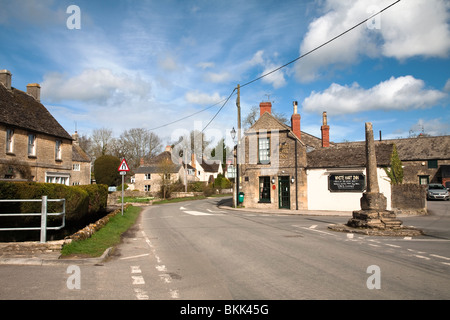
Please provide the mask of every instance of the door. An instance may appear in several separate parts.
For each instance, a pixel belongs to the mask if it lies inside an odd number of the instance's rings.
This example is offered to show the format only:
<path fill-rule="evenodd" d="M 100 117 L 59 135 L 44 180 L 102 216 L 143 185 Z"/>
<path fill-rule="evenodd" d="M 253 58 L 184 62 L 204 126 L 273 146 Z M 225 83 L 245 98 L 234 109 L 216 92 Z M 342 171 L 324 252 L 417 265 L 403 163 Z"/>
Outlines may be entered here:
<path fill-rule="evenodd" d="M 289 177 L 287 176 L 280 176 L 279 178 L 278 176 L 279 186 L 279 208 L 288 209 L 290 209 L 290 188 Z"/>

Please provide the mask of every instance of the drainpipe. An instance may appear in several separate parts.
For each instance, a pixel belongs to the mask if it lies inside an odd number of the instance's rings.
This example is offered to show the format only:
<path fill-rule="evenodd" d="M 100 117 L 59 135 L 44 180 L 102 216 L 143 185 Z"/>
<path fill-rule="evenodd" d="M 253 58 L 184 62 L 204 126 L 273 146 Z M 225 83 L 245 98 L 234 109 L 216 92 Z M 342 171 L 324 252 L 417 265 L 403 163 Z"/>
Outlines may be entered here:
<path fill-rule="evenodd" d="M 290 132 L 289 132 L 287 136 L 295 141 L 295 196 L 296 206 L 296 210 L 298 210 L 298 155 L 297 148 L 298 140 L 296 136 L 292 136 Z"/>

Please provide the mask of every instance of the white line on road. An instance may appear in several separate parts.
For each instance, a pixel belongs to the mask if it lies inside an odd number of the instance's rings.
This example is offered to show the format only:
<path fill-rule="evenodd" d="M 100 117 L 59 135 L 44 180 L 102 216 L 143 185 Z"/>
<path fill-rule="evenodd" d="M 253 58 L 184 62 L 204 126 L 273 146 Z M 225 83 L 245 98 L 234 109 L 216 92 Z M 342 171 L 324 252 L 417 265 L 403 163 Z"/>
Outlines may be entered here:
<path fill-rule="evenodd" d="M 149 256 L 148 252 L 147 254 L 142 254 L 133 256 L 125 257 L 120 258 L 120 260 L 124 260 L 137 258 L 147 256 Z"/>
<path fill-rule="evenodd" d="M 450 260 L 450 258 L 447 257 L 434 254 L 430 254 L 430 256 L 431 256 L 442 259 L 449 260 Z"/>
<path fill-rule="evenodd" d="M 132 284 L 134 285 L 138 285 L 145 284 L 145 281 L 143 277 L 141 276 L 131 276 L 132 280 L 133 280 Z"/>
<path fill-rule="evenodd" d="M 197 211 L 184 211 L 185 213 L 196 216 L 209 216 L 213 214 Z"/>
<path fill-rule="evenodd" d="M 133 274 L 138 273 L 142 273 L 140 267 L 141 266 L 130 266 L 131 268 L 131 273 Z"/>

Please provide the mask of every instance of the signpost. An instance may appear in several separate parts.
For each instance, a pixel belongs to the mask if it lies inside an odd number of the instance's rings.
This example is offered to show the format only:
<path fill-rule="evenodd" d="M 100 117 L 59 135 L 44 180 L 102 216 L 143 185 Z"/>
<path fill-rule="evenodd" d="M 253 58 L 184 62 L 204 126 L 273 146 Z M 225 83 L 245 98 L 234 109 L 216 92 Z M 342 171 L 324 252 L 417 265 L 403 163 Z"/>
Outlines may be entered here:
<path fill-rule="evenodd" d="M 130 171 L 129 167 L 124 157 L 118 169 L 119 172 L 122 177 L 122 199 L 121 212 L 123 216 L 124 198 L 124 177 L 128 171 Z"/>

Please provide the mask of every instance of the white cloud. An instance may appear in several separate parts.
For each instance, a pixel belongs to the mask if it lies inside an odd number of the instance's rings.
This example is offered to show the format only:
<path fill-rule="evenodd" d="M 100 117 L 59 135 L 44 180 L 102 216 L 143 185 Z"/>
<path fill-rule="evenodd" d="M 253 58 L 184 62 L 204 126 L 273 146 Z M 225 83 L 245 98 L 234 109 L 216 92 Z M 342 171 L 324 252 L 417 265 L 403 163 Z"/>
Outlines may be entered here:
<path fill-rule="evenodd" d="M 311 112 L 321 112 L 325 110 L 330 113 L 335 114 L 355 113 L 364 111 L 379 110 L 403 110 L 425 108 L 433 106 L 447 95 L 442 91 L 431 89 L 426 89 L 424 81 L 410 76 L 405 76 L 396 78 L 392 77 L 388 80 L 384 81 L 369 89 L 361 88 L 358 83 L 354 83 L 350 86 L 343 86 L 335 83 L 331 84 L 329 88 L 321 92 L 317 92 L 313 91 L 303 102 L 303 110 Z"/>
<path fill-rule="evenodd" d="M 399 2 L 374 19 L 375 23 L 371 27 L 367 24 L 363 24 L 304 58 L 295 64 L 296 77 L 303 82 L 311 82 L 336 69 L 343 69 L 348 66 L 357 63 L 359 58 L 363 56 L 375 57 L 382 55 L 399 59 L 404 59 L 416 56 L 435 57 L 448 57 L 450 50 L 450 29 L 447 21 L 450 17 L 449 4 L 442 0 L 433 1 L 432 6 L 429 1 L 421 0 L 410 0 Z M 341 1 L 327 0 L 323 8 L 325 13 L 311 22 L 300 46 L 300 54 L 304 54 L 329 40 L 385 7 L 393 1 L 369 1 L 365 0 L 351 1 Z"/>
<path fill-rule="evenodd" d="M 450 92 L 450 80 L 449 78 L 446 82 L 446 84 L 444 86 L 444 91 L 449 92 Z"/>
<path fill-rule="evenodd" d="M 214 94 L 210 95 L 205 93 L 201 93 L 198 91 L 191 91 L 186 93 L 185 98 L 189 103 L 197 104 L 202 105 L 214 104 L 224 99 L 224 98 L 219 95 L 219 93 L 215 92 Z"/>
<path fill-rule="evenodd" d="M 445 135 L 446 133 L 447 135 L 450 130 L 450 125 L 449 123 L 445 121 L 443 122 L 441 118 L 437 118 L 433 119 L 426 120 L 422 119 L 419 119 L 417 123 L 412 126 L 411 125 L 410 131 L 414 134 L 419 134 L 423 132 L 423 133 L 428 134 L 434 136 Z"/>
<path fill-rule="evenodd" d="M 67 100 L 86 101 L 84 102 L 94 101 L 101 104 L 107 103 L 108 101 L 132 96 L 139 99 L 147 97 L 150 92 L 150 84 L 145 81 L 138 76 L 131 76 L 127 74 L 114 74 L 110 69 L 87 69 L 78 75 L 71 77 L 55 72 L 46 74 L 42 85 L 42 98 L 49 101 L 56 102 Z"/>

